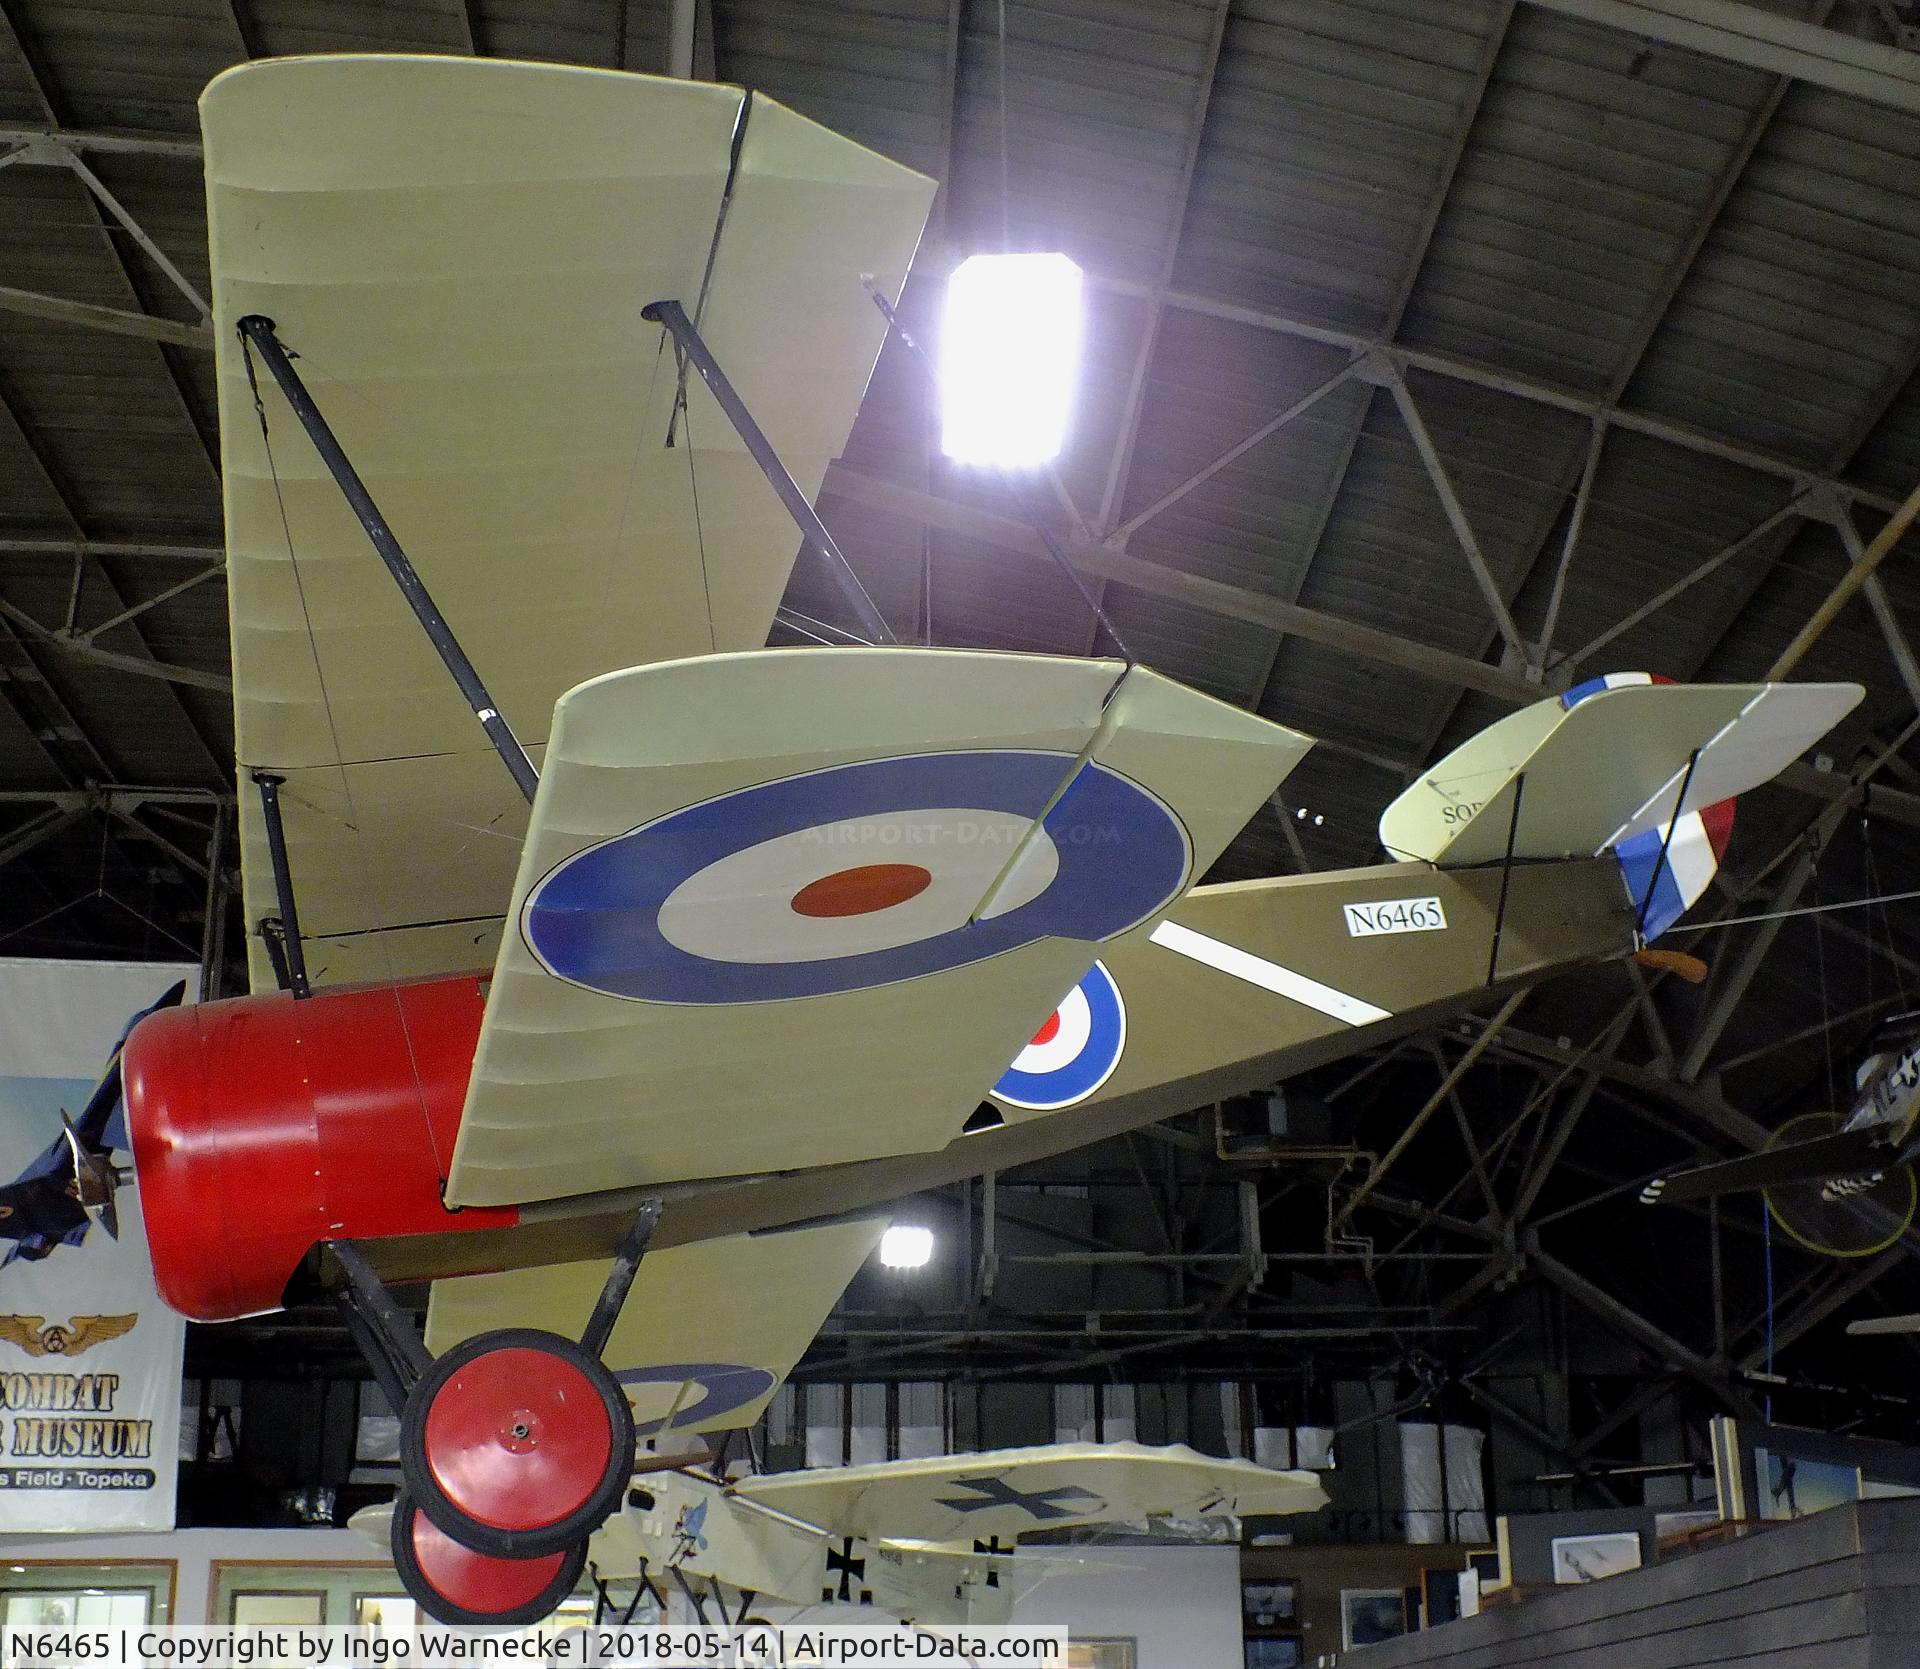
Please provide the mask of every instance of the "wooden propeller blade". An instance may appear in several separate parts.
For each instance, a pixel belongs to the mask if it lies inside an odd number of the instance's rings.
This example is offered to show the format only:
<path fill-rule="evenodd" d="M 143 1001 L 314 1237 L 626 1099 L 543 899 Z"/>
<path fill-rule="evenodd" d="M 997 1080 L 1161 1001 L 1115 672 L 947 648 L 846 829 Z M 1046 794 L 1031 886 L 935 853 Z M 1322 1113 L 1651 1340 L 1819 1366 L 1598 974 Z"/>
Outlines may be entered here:
<path fill-rule="evenodd" d="M 1643 948 L 1633 953 L 1633 961 L 1644 968 L 1671 973 L 1691 984 L 1700 984 L 1707 979 L 1710 971 L 1707 963 L 1698 957 L 1679 951 L 1664 949 Z"/>

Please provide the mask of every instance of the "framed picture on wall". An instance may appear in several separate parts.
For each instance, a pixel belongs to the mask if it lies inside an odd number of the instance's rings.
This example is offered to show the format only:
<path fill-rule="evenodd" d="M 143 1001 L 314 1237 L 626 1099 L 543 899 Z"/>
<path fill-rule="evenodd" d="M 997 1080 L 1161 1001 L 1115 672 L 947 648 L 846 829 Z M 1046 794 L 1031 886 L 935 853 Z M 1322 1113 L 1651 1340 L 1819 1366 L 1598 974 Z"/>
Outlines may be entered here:
<path fill-rule="evenodd" d="M 1551 1541 L 1553 1579 L 1557 1584 L 1577 1584 L 1598 1580 L 1641 1567 L 1641 1546 L 1638 1532 L 1630 1530 L 1587 1535 L 1556 1537 Z"/>
<path fill-rule="evenodd" d="M 250 1589 L 230 1594 L 227 1622 L 239 1627 L 320 1626 L 326 1621 L 326 1594 L 324 1590 Z"/>
<path fill-rule="evenodd" d="M 1395 1638 L 1408 1631 L 1403 1590 L 1396 1589 L 1343 1589 L 1341 1593 L 1342 1647 L 1347 1649 Z"/>
<path fill-rule="evenodd" d="M 1758 1447 L 1753 1450 L 1756 1480 L 1760 1491 L 1762 1516 L 1769 1519 L 1795 1519 L 1861 1498 L 1861 1474 L 1859 1466 L 1805 1459 Z"/>
<path fill-rule="evenodd" d="M 1115 1638 L 1077 1638 L 1070 1641 L 1067 1651 L 1066 1669 L 1136 1669 L 1136 1641 L 1133 1637 Z"/>

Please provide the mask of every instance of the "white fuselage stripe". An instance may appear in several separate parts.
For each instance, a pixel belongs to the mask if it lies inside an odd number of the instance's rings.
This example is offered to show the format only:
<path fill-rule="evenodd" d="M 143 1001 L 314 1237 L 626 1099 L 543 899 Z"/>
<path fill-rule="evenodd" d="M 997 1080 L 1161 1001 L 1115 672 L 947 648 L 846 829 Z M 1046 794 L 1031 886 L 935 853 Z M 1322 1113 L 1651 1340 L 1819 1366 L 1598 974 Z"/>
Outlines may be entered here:
<path fill-rule="evenodd" d="M 1390 1018 L 1392 1012 L 1318 982 L 1295 971 L 1168 920 L 1159 924 L 1150 935 L 1152 942 L 1215 969 L 1296 1002 L 1349 1025 L 1360 1026 Z"/>

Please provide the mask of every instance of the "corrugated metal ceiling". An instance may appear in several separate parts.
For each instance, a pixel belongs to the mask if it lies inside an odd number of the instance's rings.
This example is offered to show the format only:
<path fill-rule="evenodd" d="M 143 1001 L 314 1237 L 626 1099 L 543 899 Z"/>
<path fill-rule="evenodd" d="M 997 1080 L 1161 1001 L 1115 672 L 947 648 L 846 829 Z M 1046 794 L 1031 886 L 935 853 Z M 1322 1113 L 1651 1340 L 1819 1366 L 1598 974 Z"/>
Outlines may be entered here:
<path fill-rule="evenodd" d="M 700 59 L 946 182 L 908 313 L 923 321 L 951 253 L 1000 243 L 1067 248 L 1094 276 L 1090 350 L 1058 527 L 1082 551 L 1103 540 L 1152 567 L 1101 588 L 1115 624 L 1148 662 L 1328 740 L 1287 789 L 1311 862 L 1366 862 L 1378 809 L 1411 770 L 1507 709 L 1497 698 L 1265 622 L 1258 603 L 1295 604 L 1497 668 L 1501 640 L 1389 384 L 1400 369 L 1497 585 L 1529 641 L 1541 632 L 1597 414 L 1608 421 L 1551 648 L 1577 651 L 1756 526 L 1817 476 L 1896 500 L 1920 475 L 1920 119 L 1510 0 L 1007 0 L 1003 58 L 998 0 L 716 1 L 701 7 Z M 0 313 L 0 598 L 17 613 L 0 630 L 0 786 L 17 790 L 111 780 L 226 789 L 230 720 L 214 688 L 227 663 L 219 582 L 200 583 L 100 635 L 97 648 L 197 674 L 198 684 L 137 676 L 31 639 L 30 621 L 86 630 L 188 578 L 219 534 L 210 365 L 204 352 Z M 0 125 L 191 138 L 199 88 L 244 55 L 353 49 L 468 51 L 659 69 L 666 36 L 665 0 L 168 0 L 0 0 Z M 900 629 L 942 642 L 1078 652 L 1103 645 L 1069 586 L 1033 557 L 834 493 L 827 513 Z M 1842 571 L 1834 531 L 1791 517 L 1577 667 L 1734 677 L 1762 671 Z M 190 932 L 202 881 L 151 840 L 86 819 L 7 868 L 0 949 L 136 949 L 152 936 L 111 892 L 156 888 L 171 931 Z M 0 166 L 0 284 L 192 324 L 196 309 L 68 168 Z M 1005 516 L 1006 501 L 932 457 L 926 391 L 915 367 L 889 349 L 843 467 Z M 193 287 L 207 285 L 200 184 L 190 155 L 86 150 L 81 154 Z M 1913 701 L 1870 613 L 1856 603 L 1800 669 L 1867 681 L 1871 698 L 1833 747 L 1840 762 L 1913 717 Z M 1758 798 L 1736 856 L 1763 864 L 1821 805 L 1779 792 Z M 1387 352 L 1133 530 L 1124 526 L 1373 348 Z M 1225 876 L 1293 868 L 1279 813 L 1257 820 L 1220 867 Z M 1920 626 L 1911 549 L 1884 576 L 1898 617 Z M 1872 36 L 1865 6 L 1772 6 Z M 829 619 L 833 598 L 803 561 L 790 600 Z M 1196 575 L 1232 588 L 1206 607 L 1155 576 Z M 76 604 L 69 543 L 90 541 Z M 1855 506 L 1864 535 L 1884 510 Z"/>

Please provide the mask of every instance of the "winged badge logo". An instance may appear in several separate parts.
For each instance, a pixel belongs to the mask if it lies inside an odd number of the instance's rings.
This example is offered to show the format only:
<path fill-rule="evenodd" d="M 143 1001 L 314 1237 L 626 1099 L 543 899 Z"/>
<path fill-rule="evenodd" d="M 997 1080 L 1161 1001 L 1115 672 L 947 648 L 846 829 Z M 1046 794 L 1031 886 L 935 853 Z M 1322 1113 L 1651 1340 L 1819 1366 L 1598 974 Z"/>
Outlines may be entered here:
<path fill-rule="evenodd" d="M 44 1317 L 36 1315 L 0 1315 L 0 1339 L 15 1345 L 32 1357 L 55 1356 L 77 1356 L 97 1345 L 123 1336 L 132 1330 L 139 1318 L 137 1313 L 120 1315 L 93 1315 L 72 1317 L 66 1325 L 48 1325 Z"/>

